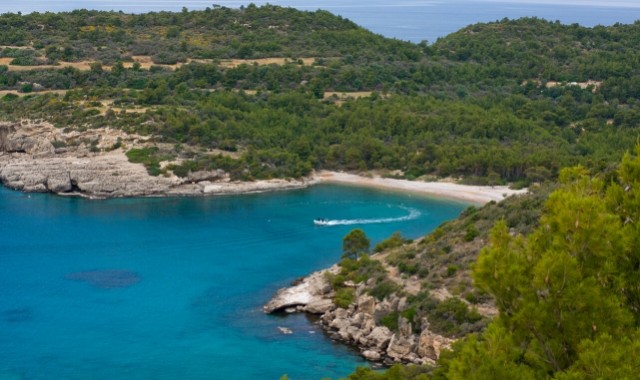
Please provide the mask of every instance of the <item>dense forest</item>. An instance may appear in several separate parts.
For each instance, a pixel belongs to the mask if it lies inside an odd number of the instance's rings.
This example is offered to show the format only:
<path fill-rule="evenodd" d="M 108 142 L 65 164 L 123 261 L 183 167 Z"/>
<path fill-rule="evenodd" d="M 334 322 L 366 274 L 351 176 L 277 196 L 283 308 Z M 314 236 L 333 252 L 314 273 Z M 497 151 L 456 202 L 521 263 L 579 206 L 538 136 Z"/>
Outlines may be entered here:
<path fill-rule="evenodd" d="M 204 11 L 163 12 L 138 15 L 90 11 L 0 16 L 2 28 L 0 64 L 0 114 L 3 119 L 43 118 L 60 127 L 82 129 L 109 126 L 150 136 L 160 145 L 131 153 L 155 175 L 169 169 L 180 176 L 194 170 L 223 168 L 239 179 L 301 177 L 316 169 L 377 170 L 408 178 L 427 176 L 463 178 L 467 182 L 485 184 L 515 183 L 520 186 L 556 178 L 560 168 L 577 164 L 599 171 L 611 167 L 637 140 L 639 68 L 635 44 L 640 38 L 640 24 L 590 28 L 531 19 L 509 20 L 471 26 L 427 46 L 379 37 L 344 19 L 322 11 L 306 12 L 273 6 L 236 8 L 215 7 Z M 181 157 L 181 166 L 160 169 L 159 161 Z M 180 149 L 185 145 L 201 148 L 195 149 Z"/>
<path fill-rule="evenodd" d="M 433 43 L 414 44 L 374 35 L 349 21 L 323 11 L 305 12 L 269 5 L 261 7 L 249 6 L 236 9 L 214 6 L 203 11 L 162 12 L 137 15 L 82 10 L 66 13 L 2 14 L 0 22 L 0 120 L 41 119 L 70 131 L 109 127 L 149 137 L 145 146 L 133 148 L 117 143 L 112 149 L 125 149 L 130 161 L 144 163 L 150 174 L 187 176 L 193 171 L 222 169 L 238 180 L 303 177 L 318 169 L 370 172 L 410 179 L 455 178 L 467 183 L 532 187 L 528 196 L 466 210 L 458 220 L 447 223 L 416 243 L 393 235 L 379 250 L 391 250 L 387 264 L 430 285 L 456 287 L 455 298 L 473 304 L 489 298 L 496 301 L 500 315 L 490 321 L 468 311 L 463 301 L 439 302 L 422 293 L 409 300 L 410 318 L 429 317 L 438 333 L 461 339 L 433 368 L 396 366 L 384 373 L 361 368 L 350 379 L 535 379 L 634 378 L 638 359 L 639 257 L 640 157 L 624 153 L 634 150 L 640 135 L 640 24 L 588 28 L 531 18 L 472 25 Z M 335 286 L 366 274 L 383 279 L 376 287 L 379 297 L 396 290 L 380 276 L 383 271 L 377 261 L 345 258 Z M 347 305 L 353 297 L 345 287 L 337 301 Z"/>

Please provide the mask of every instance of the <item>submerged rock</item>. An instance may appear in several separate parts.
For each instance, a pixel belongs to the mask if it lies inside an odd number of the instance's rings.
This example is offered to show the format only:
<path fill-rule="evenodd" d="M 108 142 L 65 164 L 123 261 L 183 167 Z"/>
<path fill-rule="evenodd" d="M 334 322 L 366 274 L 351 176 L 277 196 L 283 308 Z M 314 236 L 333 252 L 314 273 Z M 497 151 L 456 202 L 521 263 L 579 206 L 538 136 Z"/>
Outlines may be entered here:
<path fill-rule="evenodd" d="M 19 308 L 6 310 L 5 310 L 0 313 L 3 321 L 11 323 L 16 323 L 27 322 L 33 319 L 33 310 L 28 307 Z"/>
<path fill-rule="evenodd" d="M 69 280 L 86 282 L 95 287 L 102 288 L 120 288 L 132 286 L 141 280 L 140 276 L 135 272 L 127 270 L 93 270 L 95 271 L 73 272 L 64 277 Z"/>

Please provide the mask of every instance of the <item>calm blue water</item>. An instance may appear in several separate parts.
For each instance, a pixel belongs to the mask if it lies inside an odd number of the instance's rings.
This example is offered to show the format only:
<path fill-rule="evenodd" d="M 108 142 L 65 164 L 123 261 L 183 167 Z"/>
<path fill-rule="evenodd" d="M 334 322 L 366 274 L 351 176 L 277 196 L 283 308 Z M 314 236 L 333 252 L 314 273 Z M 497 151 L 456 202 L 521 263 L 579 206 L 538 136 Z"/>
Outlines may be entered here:
<path fill-rule="evenodd" d="M 363 361 L 349 349 L 332 342 L 302 314 L 285 318 L 263 315 L 261 307 L 277 289 L 299 276 L 335 263 L 340 258 L 341 238 L 354 227 L 362 227 L 375 243 L 397 230 L 410 237 L 419 237 L 445 220 L 453 218 L 464 208 L 463 204 L 350 187 L 320 186 L 300 191 L 244 196 L 204 198 L 127 199 L 92 201 L 44 195 L 28 195 L 0 188 L 0 379 L 276 379 L 285 373 L 295 380 L 345 376 Z M 365 219 L 404 219 L 394 222 L 360 225 L 313 226 L 312 219 L 319 217 L 340 220 Z M 286 326 L 295 332 L 291 335 L 282 335 L 276 327 Z"/>
<path fill-rule="evenodd" d="M 215 4 L 230 7 L 246 6 L 252 2 L 257 5 L 268 3 L 276 5 L 290 6 L 305 10 L 325 9 L 349 19 L 377 33 L 390 37 L 417 42 L 425 40 L 432 42 L 470 24 L 495 21 L 507 17 L 512 19 L 528 16 L 535 16 L 553 21 L 558 20 L 567 24 L 578 23 L 585 26 L 606 25 L 617 23 L 632 23 L 640 18 L 640 2 L 636 0 L 499 0 L 402 0 L 398 1 L 386 0 L 244 0 L 65 0 L 0 0 L 0 13 L 11 12 L 24 12 L 67 11 L 79 8 L 103 10 L 120 10 L 130 13 L 138 13 L 152 11 L 178 11 L 185 7 L 192 10 L 204 9 Z"/>

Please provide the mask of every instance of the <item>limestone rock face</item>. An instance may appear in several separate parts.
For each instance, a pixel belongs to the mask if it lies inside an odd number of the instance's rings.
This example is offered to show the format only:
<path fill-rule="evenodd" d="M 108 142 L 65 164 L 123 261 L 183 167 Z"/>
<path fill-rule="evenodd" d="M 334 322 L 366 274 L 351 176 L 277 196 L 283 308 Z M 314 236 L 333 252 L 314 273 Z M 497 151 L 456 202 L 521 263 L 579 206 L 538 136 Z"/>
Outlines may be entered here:
<path fill-rule="evenodd" d="M 222 170 L 218 170 L 206 171 L 202 171 L 190 172 L 187 177 L 188 180 L 193 182 L 210 181 L 217 181 L 227 179 L 226 173 Z"/>
<path fill-rule="evenodd" d="M 362 352 L 362 355 L 367 359 L 371 361 L 377 361 L 381 359 L 381 356 L 379 352 L 372 350 L 366 350 Z"/>
<path fill-rule="evenodd" d="M 389 343 L 393 335 L 391 331 L 387 327 L 383 326 L 376 326 L 372 331 L 367 338 L 371 345 L 371 346 L 375 347 L 379 349 L 385 349 Z"/>
<path fill-rule="evenodd" d="M 375 306 L 376 306 L 374 297 L 373 297 L 369 295 L 362 295 L 364 296 L 360 296 L 357 300 L 357 307 L 358 311 L 372 315 L 375 311 Z"/>
<path fill-rule="evenodd" d="M 317 300 L 310 301 L 306 306 L 305 311 L 312 314 L 322 314 L 329 310 L 330 308 L 334 307 L 333 301 L 330 299 L 321 299 Z"/>
<path fill-rule="evenodd" d="M 73 188 L 71 180 L 70 173 L 66 173 L 60 172 L 58 173 L 51 173 L 48 177 L 46 183 L 46 188 L 50 191 L 56 193 L 63 193 L 70 192 Z"/>
<path fill-rule="evenodd" d="M 120 197 L 154 195 L 161 195 L 167 193 L 174 183 L 170 178 L 148 176 L 145 168 L 137 164 L 130 163 L 122 151 L 115 151 L 81 159 L 69 156 L 38 157 L 15 153 L 8 157 L 0 156 L 0 180 L 7 186 L 18 190 L 29 191 L 47 191 L 55 193 L 65 193 L 73 190 L 90 196 L 101 197 Z"/>
<path fill-rule="evenodd" d="M 329 281 L 326 279 L 326 273 L 337 273 L 339 267 L 335 266 L 329 269 L 313 273 L 294 286 L 287 288 L 280 289 L 277 293 L 262 309 L 267 313 L 271 313 L 292 307 L 303 306 L 306 311 L 315 314 L 320 314 L 325 312 L 334 307 L 331 295 L 324 292 Z"/>
<path fill-rule="evenodd" d="M 0 151 L 7 153 L 24 153 L 32 155 L 42 155 L 53 154 L 55 153 L 55 149 L 50 141 L 46 137 L 37 135 L 36 136 L 32 136 L 20 129 L 17 130 L 14 126 L 8 125 L 0 126 L 3 132 L 0 132 Z"/>
<path fill-rule="evenodd" d="M 430 331 L 425 329 L 419 336 L 418 346 L 416 351 L 419 356 L 427 358 L 433 360 L 437 360 L 440 354 L 441 350 L 446 349 L 450 349 L 452 344 L 454 340 L 435 334 Z"/>
<path fill-rule="evenodd" d="M 394 334 L 391 338 L 387 350 L 387 355 L 392 358 L 396 361 L 400 362 L 406 356 L 414 350 L 415 344 L 413 336 L 405 337 L 398 334 Z"/>
<path fill-rule="evenodd" d="M 134 146 L 136 141 L 145 139 L 139 136 L 128 135 L 121 131 L 108 128 L 80 132 L 76 131 L 65 133 L 47 123 L 35 124 L 25 122 L 12 124 L 0 123 L 0 182 L 6 186 L 21 191 L 79 195 L 94 198 L 153 196 L 185 196 L 248 193 L 307 187 L 310 182 L 303 180 L 273 180 L 249 182 L 229 182 L 226 173 L 221 170 L 191 172 L 185 180 L 172 175 L 162 176 L 150 176 L 142 164 L 129 162 L 123 149 L 112 150 L 116 141 Z M 93 152 L 96 147 L 105 151 Z"/>
<path fill-rule="evenodd" d="M 405 318 L 403 317 L 399 317 L 398 320 L 398 332 L 401 337 L 408 337 L 412 335 L 412 326 L 410 322 Z"/>

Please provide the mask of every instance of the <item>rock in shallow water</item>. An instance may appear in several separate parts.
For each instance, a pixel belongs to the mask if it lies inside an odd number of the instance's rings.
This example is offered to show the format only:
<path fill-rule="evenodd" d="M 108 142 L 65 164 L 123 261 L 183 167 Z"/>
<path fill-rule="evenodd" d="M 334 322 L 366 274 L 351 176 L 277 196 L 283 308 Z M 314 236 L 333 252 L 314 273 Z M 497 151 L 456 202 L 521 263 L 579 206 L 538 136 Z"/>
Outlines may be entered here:
<path fill-rule="evenodd" d="M 127 270 L 96 270 L 92 271 L 76 272 L 68 274 L 65 278 L 70 280 L 86 282 L 95 287 L 102 288 L 120 288 L 132 286 L 140 281 L 140 276 L 135 272 Z"/>
<path fill-rule="evenodd" d="M 33 312 L 31 308 L 24 307 L 21 308 L 6 310 L 1 313 L 2 319 L 3 321 L 13 323 L 26 322 L 32 320 L 33 316 Z"/>

